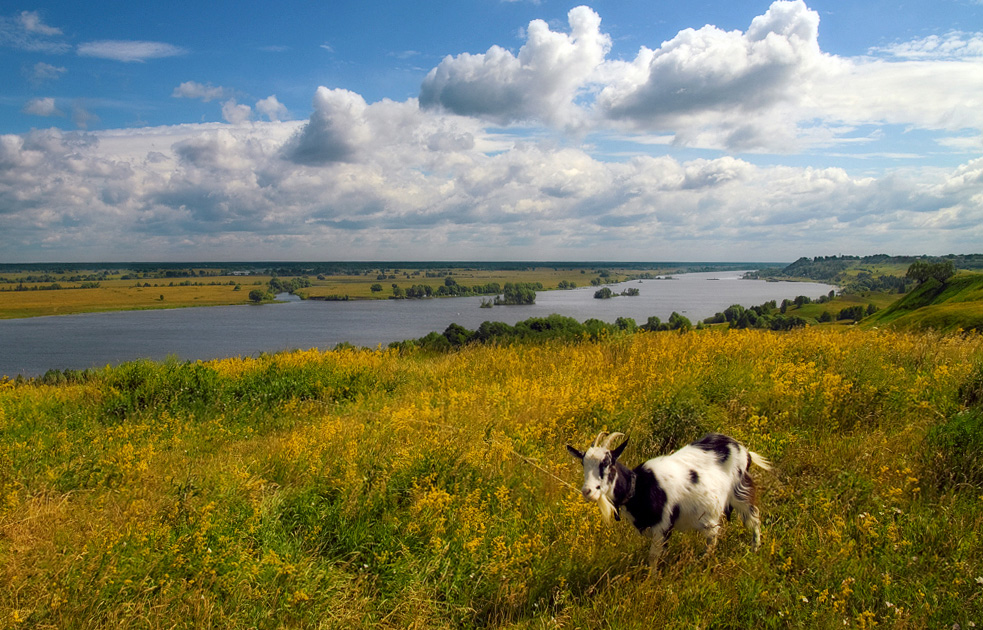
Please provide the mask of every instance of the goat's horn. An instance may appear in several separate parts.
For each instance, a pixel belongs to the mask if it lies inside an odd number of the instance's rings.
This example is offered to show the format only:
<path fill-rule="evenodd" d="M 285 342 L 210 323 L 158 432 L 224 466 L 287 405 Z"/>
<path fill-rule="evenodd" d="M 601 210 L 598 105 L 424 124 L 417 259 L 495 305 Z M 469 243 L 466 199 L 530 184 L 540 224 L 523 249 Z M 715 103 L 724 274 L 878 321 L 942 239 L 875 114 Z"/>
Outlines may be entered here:
<path fill-rule="evenodd" d="M 606 439 L 604 443 L 603 447 L 610 449 L 611 444 L 617 439 L 624 436 L 624 434 L 619 432 L 615 432 L 610 434 Z"/>
<path fill-rule="evenodd" d="M 601 431 L 597 436 L 594 441 L 592 445 L 592 448 L 598 446 L 603 436 L 607 435 L 607 431 Z"/>

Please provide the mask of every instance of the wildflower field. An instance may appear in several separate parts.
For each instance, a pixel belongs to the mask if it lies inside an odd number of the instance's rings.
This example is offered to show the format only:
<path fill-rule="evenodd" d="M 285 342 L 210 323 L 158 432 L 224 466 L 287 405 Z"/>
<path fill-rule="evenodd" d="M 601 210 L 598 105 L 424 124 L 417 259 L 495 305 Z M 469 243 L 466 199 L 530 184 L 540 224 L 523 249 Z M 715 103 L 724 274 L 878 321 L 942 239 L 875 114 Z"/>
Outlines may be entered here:
<path fill-rule="evenodd" d="M 983 626 L 983 336 L 811 327 L 784 333 L 749 330 L 610 334 L 598 339 L 470 346 L 451 352 L 343 348 L 204 362 L 134 362 L 88 374 L 71 373 L 59 384 L 0 382 L 0 628 L 333 628 L 337 627 L 498 628 L 942 628 Z M 625 521 L 609 528 L 578 493 L 582 473 L 563 445 L 586 446 L 600 430 L 623 431 L 632 439 L 622 461 L 631 466 L 714 431 L 729 433 L 774 462 L 774 471 L 757 470 L 764 524 L 762 549 L 750 551 L 750 534 L 736 521 L 728 524 L 714 553 L 704 556 L 700 535 L 674 534 L 656 574 L 648 575 L 646 542 Z"/>

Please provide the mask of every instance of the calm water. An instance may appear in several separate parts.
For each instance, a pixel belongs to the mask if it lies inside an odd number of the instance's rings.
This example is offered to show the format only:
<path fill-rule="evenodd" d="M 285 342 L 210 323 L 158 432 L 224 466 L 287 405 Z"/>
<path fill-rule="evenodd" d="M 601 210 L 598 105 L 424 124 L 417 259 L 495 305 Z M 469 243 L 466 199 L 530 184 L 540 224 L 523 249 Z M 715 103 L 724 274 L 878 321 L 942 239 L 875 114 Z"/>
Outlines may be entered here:
<path fill-rule="evenodd" d="M 36 376 L 50 369 L 101 367 L 139 358 L 163 359 L 171 355 L 183 360 L 220 358 L 311 347 L 329 349 L 342 342 L 369 347 L 423 336 L 432 331 L 442 332 L 452 322 L 473 330 L 486 320 L 510 323 L 556 313 L 582 321 L 594 317 L 611 323 L 621 316 L 634 318 L 640 325 L 653 315 L 665 320 L 676 310 L 695 323 L 736 303 L 748 306 L 804 295 L 815 299 L 835 288 L 826 284 L 740 280 L 741 272 L 683 274 L 671 280 L 636 281 L 610 286 L 617 293 L 630 286 L 640 289 L 640 296 L 594 300 L 595 287 L 538 293 L 536 305 L 480 309 L 480 297 L 415 300 L 385 300 L 334 302 L 292 300 L 283 304 L 191 308 L 167 310 L 118 312 L 9 320 L 0 320 L 0 375 Z"/>

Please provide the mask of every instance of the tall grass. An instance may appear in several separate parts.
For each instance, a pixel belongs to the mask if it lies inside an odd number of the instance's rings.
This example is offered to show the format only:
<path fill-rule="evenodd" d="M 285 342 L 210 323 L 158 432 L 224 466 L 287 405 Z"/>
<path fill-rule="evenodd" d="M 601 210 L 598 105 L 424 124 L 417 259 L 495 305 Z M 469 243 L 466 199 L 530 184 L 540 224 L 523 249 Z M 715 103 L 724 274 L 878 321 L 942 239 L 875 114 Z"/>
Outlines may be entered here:
<path fill-rule="evenodd" d="M 338 349 L 194 363 L 131 363 L 56 385 L 3 383 L 0 398 L 0 627 L 74 628 L 255 627 L 723 627 L 911 628 L 983 625 L 983 481 L 980 472 L 981 337 L 809 329 L 786 333 L 731 331 L 613 335 L 591 340 L 466 347 L 454 352 Z M 658 574 L 648 577 L 645 542 L 625 522 L 609 529 L 577 493 L 580 472 L 562 448 L 568 442 L 582 446 L 602 429 L 623 431 L 633 438 L 624 458 L 629 465 L 684 444 L 709 430 L 728 432 L 774 461 L 775 471 L 758 474 L 764 519 L 764 547 L 752 554 L 749 533 L 732 522 L 713 555 L 703 557 L 697 536 L 675 535 Z"/>

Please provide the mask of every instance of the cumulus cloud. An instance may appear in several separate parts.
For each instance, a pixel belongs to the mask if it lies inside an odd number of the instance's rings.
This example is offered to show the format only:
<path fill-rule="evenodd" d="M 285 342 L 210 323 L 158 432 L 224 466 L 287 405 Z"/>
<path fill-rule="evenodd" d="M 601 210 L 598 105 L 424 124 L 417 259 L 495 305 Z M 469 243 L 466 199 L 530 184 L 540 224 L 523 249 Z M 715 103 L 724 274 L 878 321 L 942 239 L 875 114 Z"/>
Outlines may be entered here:
<path fill-rule="evenodd" d="M 174 89 L 174 97 L 221 101 L 224 123 L 74 133 L 52 130 L 0 137 L 0 252 L 57 251 L 60 259 L 95 246 L 125 258 L 172 257 L 176 247 L 216 257 L 321 258 L 327 250 L 338 256 L 388 258 L 398 244 L 400 256 L 521 259 L 692 258 L 695 250 L 717 259 L 793 258 L 808 250 L 859 253 L 976 251 L 983 240 L 983 159 L 947 169 L 912 166 L 862 176 L 844 169 L 757 165 L 735 154 L 691 159 L 645 155 L 670 142 L 735 151 L 780 150 L 797 146 L 875 141 L 879 124 L 953 130 L 948 143 L 977 146 L 983 124 L 983 63 L 968 52 L 836 59 L 818 49 L 818 15 L 801 2 L 777 1 L 743 31 L 724 31 L 713 26 L 690 29 L 624 60 L 609 60 L 610 38 L 601 31 L 599 15 L 582 6 L 568 12 L 568 33 L 534 20 L 517 55 L 496 46 L 481 54 L 446 57 L 425 78 L 419 100 L 370 102 L 346 89 L 316 88 L 307 121 L 283 121 L 288 112 L 275 96 L 240 105 L 225 88 L 188 81 Z M 543 125 L 596 133 L 589 141 L 633 143 L 636 154 L 605 162 L 583 136 L 489 130 L 489 124 Z M 55 100 L 34 99 L 36 112 L 57 110 Z M 909 48 L 928 50 L 933 44 L 915 41 Z"/>
<path fill-rule="evenodd" d="M 636 130 L 676 132 L 676 142 L 741 150 L 760 148 L 780 150 L 795 138 L 798 119 L 790 110 L 802 104 L 815 77 L 827 74 L 835 63 L 821 52 L 818 43 L 819 16 L 800 0 L 790 1 L 778 0 L 765 13 L 753 19 L 747 31 L 724 31 L 710 24 L 697 30 L 687 28 L 654 50 L 643 47 L 631 62 L 609 62 L 604 70 L 606 84 L 595 100 L 596 111 L 603 118 Z"/>
<path fill-rule="evenodd" d="M 257 111 L 271 121 L 278 121 L 286 118 L 288 114 L 287 109 L 283 104 L 279 102 L 274 94 L 264 99 L 259 100 L 255 105 Z"/>
<path fill-rule="evenodd" d="M 577 97 L 588 85 L 594 72 L 604 59 L 611 46 L 610 37 L 600 31 L 601 18 L 587 6 L 573 8 L 568 14 L 570 34 L 553 32 L 544 20 L 532 20 L 526 30 L 526 41 L 516 56 L 500 46 L 493 46 L 485 53 L 460 55 L 446 58 L 426 76 L 421 87 L 419 101 L 424 108 L 440 107 L 457 114 L 481 117 L 502 124 L 525 121 L 539 121 L 562 126 L 579 126 L 582 113 L 575 103 Z"/>
<path fill-rule="evenodd" d="M 248 105 L 240 104 L 234 99 L 230 99 L 222 104 L 222 113 L 223 119 L 232 124 L 236 125 L 248 122 L 252 116 L 252 110 Z"/>
<path fill-rule="evenodd" d="M 297 163 L 312 165 L 354 161 L 360 146 L 367 142 L 371 135 L 365 116 L 367 104 L 359 94 L 343 89 L 330 89 L 322 86 L 317 89 L 312 103 L 314 111 L 305 127 L 288 145 L 286 154 L 289 159 Z"/>
<path fill-rule="evenodd" d="M 149 59 L 164 58 L 183 55 L 187 53 L 185 49 L 168 43 L 147 41 L 115 40 L 99 40 L 80 44 L 77 49 L 77 53 L 81 56 L 93 57 L 125 62 L 144 62 Z"/>
<path fill-rule="evenodd" d="M 44 97 L 32 99 L 26 103 L 22 111 L 27 114 L 46 117 L 55 116 L 64 116 L 64 112 L 60 111 L 56 106 L 55 99 L 51 97 Z"/>
<path fill-rule="evenodd" d="M 448 56 L 430 71 L 420 87 L 420 105 L 427 109 L 440 109 L 500 124 L 541 124 L 567 130 L 632 133 L 640 138 L 656 136 L 679 146 L 690 146 L 737 152 L 765 151 L 790 154 L 806 148 L 857 142 L 852 132 L 861 125 L 903 124 L 953 131 L 983 128 L 983 34 L 957 31 L 870 50 L 874 57 L 843 58 L 824 53 L 819 46 L 820 15 L 801 0 L 775 0 L 763 14 L 752 19 L 746 30 L 726 31 L 712 25 L 686 29 L 656 47 L 642 46 L 633 59 L 607 59 L 611 38 L 600 30 L 600 16 L 583 6 L 569 12 L 570 34 L 554 32 L 543 21 L 530 22 L 525 43 L 517 55 L 495 45 L 485 53 Z"/>
<path fill-rule="evenodd" d="M 175 98 L 185 98 L 198 99 L 207 102 L 224 98 L 226 97 L 228 91 L 224 87 L 208 84 L 204 84 L 193 81 L 187 81 L 182 83 L 174 89 L 171 96 Z"/>
<path fill-rule="evenodd" d="M 983 160 L 973 160 L 947 172 L 932 170 L 859 177 L 837 168 L 763 167 L 732 156 L 684 161 L 665 156 L 604 163 L 583 149 L 522 140 L 489 152 L 495 138 L 469 118 L 418 110 L 415 103 L 366 103 L 354 93 L 323 88 L 316 95 L 316 112 L 307 123 L 256 122 L 238 127 L 218 124 L 75 134 L 53 130 L 0 138 L 0 248 L 18 252 L 52 234 L 59 234 L 61 251 L 98 243 L 139 256 L 185 243 L 231 257 L 244 246 L 261 258 L 289 245 L 293 256 L 314 258 L 326 248 L 352 255 L 385 257 L 395 242 L 405 256 L 432 257 L 435 250 L 449 257 L 610 258 L 692 257 L 694 243 L 717 258 L 794 257 L 817 243 L 840 252 L 925 251 L 927 242 L 954 251 L 971 251 L 983 238 L 980 198 L 983 194 Z"/>

